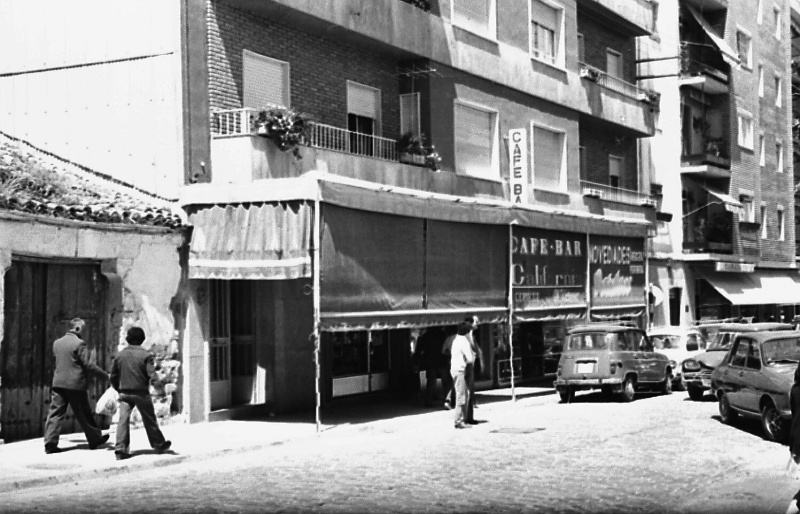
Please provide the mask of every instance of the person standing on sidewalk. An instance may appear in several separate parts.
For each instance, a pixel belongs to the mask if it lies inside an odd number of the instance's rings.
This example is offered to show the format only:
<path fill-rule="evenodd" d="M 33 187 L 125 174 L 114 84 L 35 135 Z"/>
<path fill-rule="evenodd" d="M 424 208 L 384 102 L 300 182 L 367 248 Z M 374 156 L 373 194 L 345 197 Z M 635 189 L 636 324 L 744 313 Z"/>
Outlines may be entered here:
<path fill-rule="evenodd" d="M 794 462 L 795 466 L 800 464 L 800 363 L 794 373 L 794 381 L 789 393 L 789 400 L 791 412 L 791 422 L 789 436 L 789 443 L 790 457 Z M 798 514 L 800 511 L 800 505 L 797 504 L 800 502 L 800 490 L 798 490 L 791 500 L 788 508 L 785 514 Z"/>
<path fill-rule="evenodd" d="M 130 414 L 134 407 L 138 409 L 151 447 L 159 453 L 167 451 L 171 446 L 171 442 L 165 439 L 159 427 L 149 392 L 149 387 L 155 376 L 154 355 L 141 347 L 146 338 L 143 330 L 139 327 L 131 327 L 127 332 L 126 340 L 128 345 L 120 351 L 114 359 L 110 378 L 112 386 L 119 392 L 119 417 L 117 426 L 115 452 L 117 461 L 130 458 Z"/>
<path fill-rule="evenodd" d="M 478 424 L 474 418 L 474 410 L 476 405 L 475 388 L 475 380 L 476 368 L 478 365 L 483 366 L 484 362 L 482 350 L 476 343 L 474 339 L 473 332 L 477 329 L 479 322 L 478 317 L 473 315 L 466 318 L 465 321 L 470 325 L 470 331 L 466 336 L 469 341 L 471 350 L 474 356 L 473 363 L 467 367 L 466 374 L 467 385 L 469 390 L 469 396 L 470 400 L 467 406 L 465 422 L 469 424 Z"/>
<path fill-rule="evenodd" d="M 103 434 L 96 423 L 88 400 L 87 385 L 89 373 L 108 380 L 109 374 L 91 361 L 88 348 L 84 341 L 79 337 L 85 327 L 85 321 L 79 318 L 70 320 L 67 334 L 55 341 L 53 345 L 53 352 L 55 364 L 50 405 L 44 428 L 44 445 L 46 454 L 58 453 L 63 450 L 58 447 L 62 421 L 66 414 L 68 406 L 72 408 L 73 414 L 85 433 L 90 449 L 96 449 L 107 441 L 109 436 Z"/>
<path fill-rule="evenodd" d="M 473 365 L 475 356 L 471 348 L 469 339 L 465 336 L 471 332 L 471 326 L 469 322 L 463 321 L 458 326 L 456 337 L 453 340 L 451 350 L 451 374 L 453 378 L 455 393 L 455 417 L 454 424 L 455 428 L 459 429 L 468 427 L 467 419 L 467 406 L 471 400 L 466 376 L 468 367 Z"/>

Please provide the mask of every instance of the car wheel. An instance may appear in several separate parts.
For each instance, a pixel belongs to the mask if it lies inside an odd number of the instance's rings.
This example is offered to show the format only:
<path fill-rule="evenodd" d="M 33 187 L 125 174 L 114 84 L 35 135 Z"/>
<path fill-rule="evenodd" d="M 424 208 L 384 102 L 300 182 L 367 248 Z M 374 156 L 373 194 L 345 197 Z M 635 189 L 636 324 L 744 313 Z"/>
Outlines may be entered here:
<path fill-rule="evenodd" d="M 565 389 L 567 390 L 559 391 L 560 398 L 562 403 L 570 403 L 574 400 L 575 393 L 574 389 L 570 388 Z"/>
<path fill-rule="evenodd" d="M 705 391 L 701 388 L 690 386 L 687 388 L 690 399 L 694 401 L 700 401 L 704 398 Z"/>
<path fill-rule="evenodd" d="M 775 442 L 781 442 L 786 438 L 787 432 L 786 422 L 782 418 L 774 405 L 770 402 L 761 410 L 761 418 L 764 435 L 767 440 Z"/>
<path fill-rule="evenodd" d="M 723 423 L 727 424 L 731 424 L 735 421 L 739 414 L 731 407 L 730 402 L 726 394 L 724 392 L 720 394 L 719 401 L 719 412 Z"/>
<path fill-rule="evenodd" d="M 667 375 L 660 387 L 660 392 L 665 395 L 670 395 L 672 392 L 672 376 L 671 374 L 667 374 Z"/>
<path fill-rule="evenodd" d="M 625 402 L 632 402 L 635 396 L 634 380 L 630 377 L 626 377 L 626 378 L 623 384 L 622 391 L 622 400 Z"/>

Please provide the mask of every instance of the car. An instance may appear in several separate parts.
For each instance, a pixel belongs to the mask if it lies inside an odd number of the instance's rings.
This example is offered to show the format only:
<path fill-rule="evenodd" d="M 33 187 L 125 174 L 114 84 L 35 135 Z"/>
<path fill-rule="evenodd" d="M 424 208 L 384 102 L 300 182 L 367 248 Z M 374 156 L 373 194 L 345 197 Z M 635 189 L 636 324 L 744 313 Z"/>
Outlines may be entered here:
<path fill-rule="evenodd" d="M 739 415 L 760 418 L 765 439 L 782 443 L 787 437 L 791 418 L 789 394 L 800 359 L 800 331 L 794 330 L 741 333 L 735 337 L 724 357 L 712 374 L 712 389 L 719 403 L 719 411 L 722 421 L 731 425 Z"/>
<path fill-rule="evenodd" d="M 711 376 L 714 370 L 721 361 L 729 349 L 733 339 L 737 334 L 747 332 L 786 330 L 792 329 L 792 324 L 771 322 L 751 323 L 725 323 L 706 323 L 697 327 L 702 331 L 706 331 L 712 338 L 705 351 L 684 360 L 681 364 L 682 385 L 688 392 L 690 398 L 694 401 L 701 401 L 707 392 L 711 391 Z"/>
<path fill-rule="evenodd" d="M 647 334 L 656 351 L 665 355 L 670 359 L 673 371 L 673 389 L 683 390 L 681 363 L 686 359 L 704 351 L 707 346 L 707 341 L 699 329 L 695 327 L 664 326 L 649 328 Z"/>
<path fill-rule="evenodd" d="M 619 393 L 624 401 L 629 402 L 633 400 L 638 389 L 656 389 L 665 394 L 672 393 L 672 376 L 673 370 L 666 355 L 654 351 L 652 344 L 644 331 L 635 327 L 611 324 L 587 324 L 574 327 L 566 335 L 554 382 L 554 386 L 563 403 L 569 403 L 574 399 L 575 391 L 599 389 L 608 394 Z"/>

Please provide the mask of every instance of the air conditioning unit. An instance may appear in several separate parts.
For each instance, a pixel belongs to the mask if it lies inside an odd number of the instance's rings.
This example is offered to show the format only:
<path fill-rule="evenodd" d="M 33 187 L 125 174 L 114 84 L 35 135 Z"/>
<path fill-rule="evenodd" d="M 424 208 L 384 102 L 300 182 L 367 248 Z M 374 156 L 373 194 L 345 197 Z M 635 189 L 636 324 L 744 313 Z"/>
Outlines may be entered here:
<path fill-rule="evenodd" d="M 588 187 L 584 187 L 583 190 L 583 196 L 597 198 L 602 198 L 603 196 L 603 191 L 599 189 Z"/>
<path fill-rule="evenodd" d="M 657 202 L 655 199 L 651 198 L 646 198 L 642 200 L 641 205 L 645 207 L 657 208 Z"/>

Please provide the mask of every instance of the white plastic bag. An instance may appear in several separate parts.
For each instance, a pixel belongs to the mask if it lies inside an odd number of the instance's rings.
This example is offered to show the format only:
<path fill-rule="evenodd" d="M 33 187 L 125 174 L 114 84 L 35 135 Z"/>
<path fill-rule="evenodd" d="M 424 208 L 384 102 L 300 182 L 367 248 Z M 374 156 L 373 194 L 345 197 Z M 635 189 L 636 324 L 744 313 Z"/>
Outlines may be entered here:
<path fill-rule="evenodd" d="M 109 387 L 97 401 L 95 409 L 96 414 L 101 415 L 113 416 L 116 413 L 117 409 L 119 394 L 113 387 Z"/>

